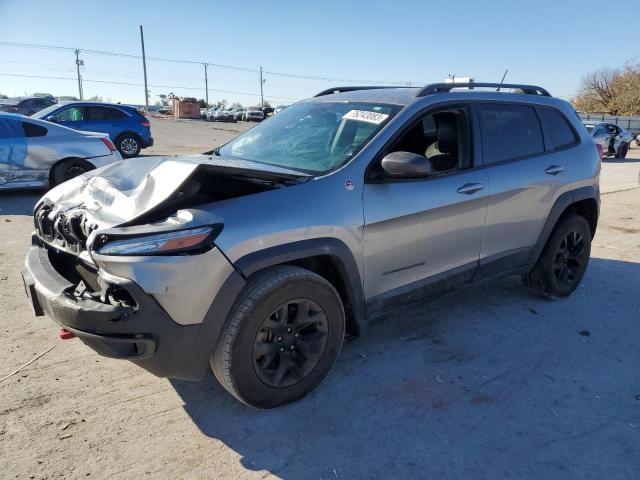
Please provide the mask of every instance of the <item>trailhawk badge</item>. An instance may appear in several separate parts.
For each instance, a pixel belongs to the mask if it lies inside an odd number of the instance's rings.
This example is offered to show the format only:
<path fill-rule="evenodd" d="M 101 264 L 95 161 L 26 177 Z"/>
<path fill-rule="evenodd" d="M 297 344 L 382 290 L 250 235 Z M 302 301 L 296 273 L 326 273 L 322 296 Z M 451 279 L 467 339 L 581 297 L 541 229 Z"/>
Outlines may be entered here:
<path fill-rule="evenodd" d="M 349 190 L 353 190 L 355 186 L 355 183 L 350 179 L 346 179 L 344 184 L 346 189 Z"/>

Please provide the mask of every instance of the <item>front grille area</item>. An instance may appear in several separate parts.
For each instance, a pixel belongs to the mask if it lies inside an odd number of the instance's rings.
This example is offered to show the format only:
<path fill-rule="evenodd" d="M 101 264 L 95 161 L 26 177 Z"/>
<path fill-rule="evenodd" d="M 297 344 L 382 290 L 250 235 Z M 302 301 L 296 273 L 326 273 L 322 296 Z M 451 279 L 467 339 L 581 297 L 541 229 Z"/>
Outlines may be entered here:
<path fill-rule="evenodd" d="M 78 253 L 86 249 L 86 240 L 92 230 L 97 227 L 94 225 L 89 225 L 83 210 L 72 210 L 65 212 L 53 213 L 53 207 L 46 203 L 37 208 L 34 214 L 34 219 L 35 227 L 40 237 L 47 242 L 54 242 L 61 246 Z"/>

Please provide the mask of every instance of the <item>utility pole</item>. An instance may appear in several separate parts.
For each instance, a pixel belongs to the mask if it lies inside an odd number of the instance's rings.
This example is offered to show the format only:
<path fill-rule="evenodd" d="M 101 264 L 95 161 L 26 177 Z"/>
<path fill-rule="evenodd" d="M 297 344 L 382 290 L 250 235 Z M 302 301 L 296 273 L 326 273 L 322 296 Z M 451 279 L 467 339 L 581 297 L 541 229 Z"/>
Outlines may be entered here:
<path fill-rule="evenodd" d="M 143 68 L 144 73 L 145 95 L 145 100 L 146 110 L 149 111 L 149 100 L 147 80 L 146 60 L 144 43 L 143 28 L 140 24 L 140 32 L 142 52 Z"/>
<path fill-rule="evenodd" d="M 80 50 L 76 48 L 75 52 L 76 58 L 77 74 L 79 97 L 80 100 L 83 100 L 83 96 L 82 83 L 80 71 L 80 66 L 84 64 L 83 60 L 79 59 Z"/>
<path fill-rule="evenodd" d="M 261 107 L 264 107 L 263 86 L 263 85 L 265 81 L 263 78 L 263 69 L 261 65 L 260 67 L 260 89 L 261 103 Z"/>
<path fill-rule="evenodd" d="M 204 63 L 205 81 L 205 94 L 206 108 L 210 107 L 209 106 L 208 87 L 208 82 L 207 67 L 207 63 Z"/>

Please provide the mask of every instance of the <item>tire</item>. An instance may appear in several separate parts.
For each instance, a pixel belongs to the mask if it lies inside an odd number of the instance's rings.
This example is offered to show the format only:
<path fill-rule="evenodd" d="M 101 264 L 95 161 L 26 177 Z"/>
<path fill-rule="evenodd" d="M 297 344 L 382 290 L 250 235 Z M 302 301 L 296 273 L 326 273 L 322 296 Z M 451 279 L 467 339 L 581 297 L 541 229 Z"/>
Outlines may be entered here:
<path fill-rule="evenodd" d="M 626 156 L 628 152 L 628 146 L 626 143 L 622 143 L 618 149 L 615 156 L 617 158 L 624 159 Z"/>
<path fill-rule="evenodd" d="M 50 175 L 52 186 L 58 185 L 75 177 L 94 169 L 95 167 L 88 162 L 84 160 L 76 158 L 71 158 L 62 161 L 55 165 L 52 170 Z"/>
<path fill-rule="evenodd" d="M 131 134 L 123 134 L 118 137 L 116 141 L 116 147 L 124 159 L 125 158 L 129 158 L 137 156 L 140 152 L 142 148 L 142 143 L 139 137 L 135 135 Z"/>
<path fill-rule="evenodd" d="M 591 232 L 588 224 L 584 217 L 572 214 L 561 219 L 554 229 L 533 270 L 522 277 L 525 285 L 531 289 L 551 298 L 565 297 L 573 293 L 580 283 L 584 275 L 589 261 L 591 244 Z"/>
<path fill-rule="evenodd" d="M 276 407 L 297 400 L 314 390 L 328 374 L 338 357 L 343 341 L 345 326 L 345 316 L 341 299 L 333 286 L 317 274 L 295 266 L 280 266 L 267 269 L 251 278 L 236 302 L 210 361 L 213 372 L 222 386 L 240 401 L 252 407 L 263 409 Z"/>

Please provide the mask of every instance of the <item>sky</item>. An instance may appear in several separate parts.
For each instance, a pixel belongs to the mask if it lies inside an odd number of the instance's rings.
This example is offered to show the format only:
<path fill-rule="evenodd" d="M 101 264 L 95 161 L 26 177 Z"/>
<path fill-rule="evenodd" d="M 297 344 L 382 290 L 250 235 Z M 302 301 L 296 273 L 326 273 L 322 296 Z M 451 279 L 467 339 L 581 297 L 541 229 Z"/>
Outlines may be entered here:
<path fill-rule="evenodd" d="M 208 66 L 209 102 L 224 100 L 252 105 L 260 102 L 259 67 L 264 67 L 264 98 L 273 105 L 292 103 L 330 87 L 354 84 L 423 84 L 443 81 L 448 75 L 471 76 L 477 81 L 499 81 L 507 68 L 506 82 L 538 84 L 564 99 L 574 95 L 584 74 L 604 66 L 621 67 L 626 60 L 640 62 L 640 28 L 636 21 L 625 22 L 640 13 L 640 0 L 616 0 L 613 12 L 603 1 L 539 0 L 535 2 L 459 0 L 455 2 L 390 0 L 382 1 L 248 1 L 78 1 L 0 0 L 0 93 L 11 96 L 40 92 L 78 97 L 75 56 L 72 50 L 17 47 L 1 43 L 5 42 L 81 49 L 84 98 L 97 95 L 107 101 L 144 104 L 142 59 L 93 53 L 89 50 L 137 56 L 141 54 L 139 24 L 144 26 L 150 105 L 157 102 L 162 94 L 205 98 L 204 63 L 217 64 Z M 177 59 L 194 63 L 166 62 L 157 59 Z"/>

